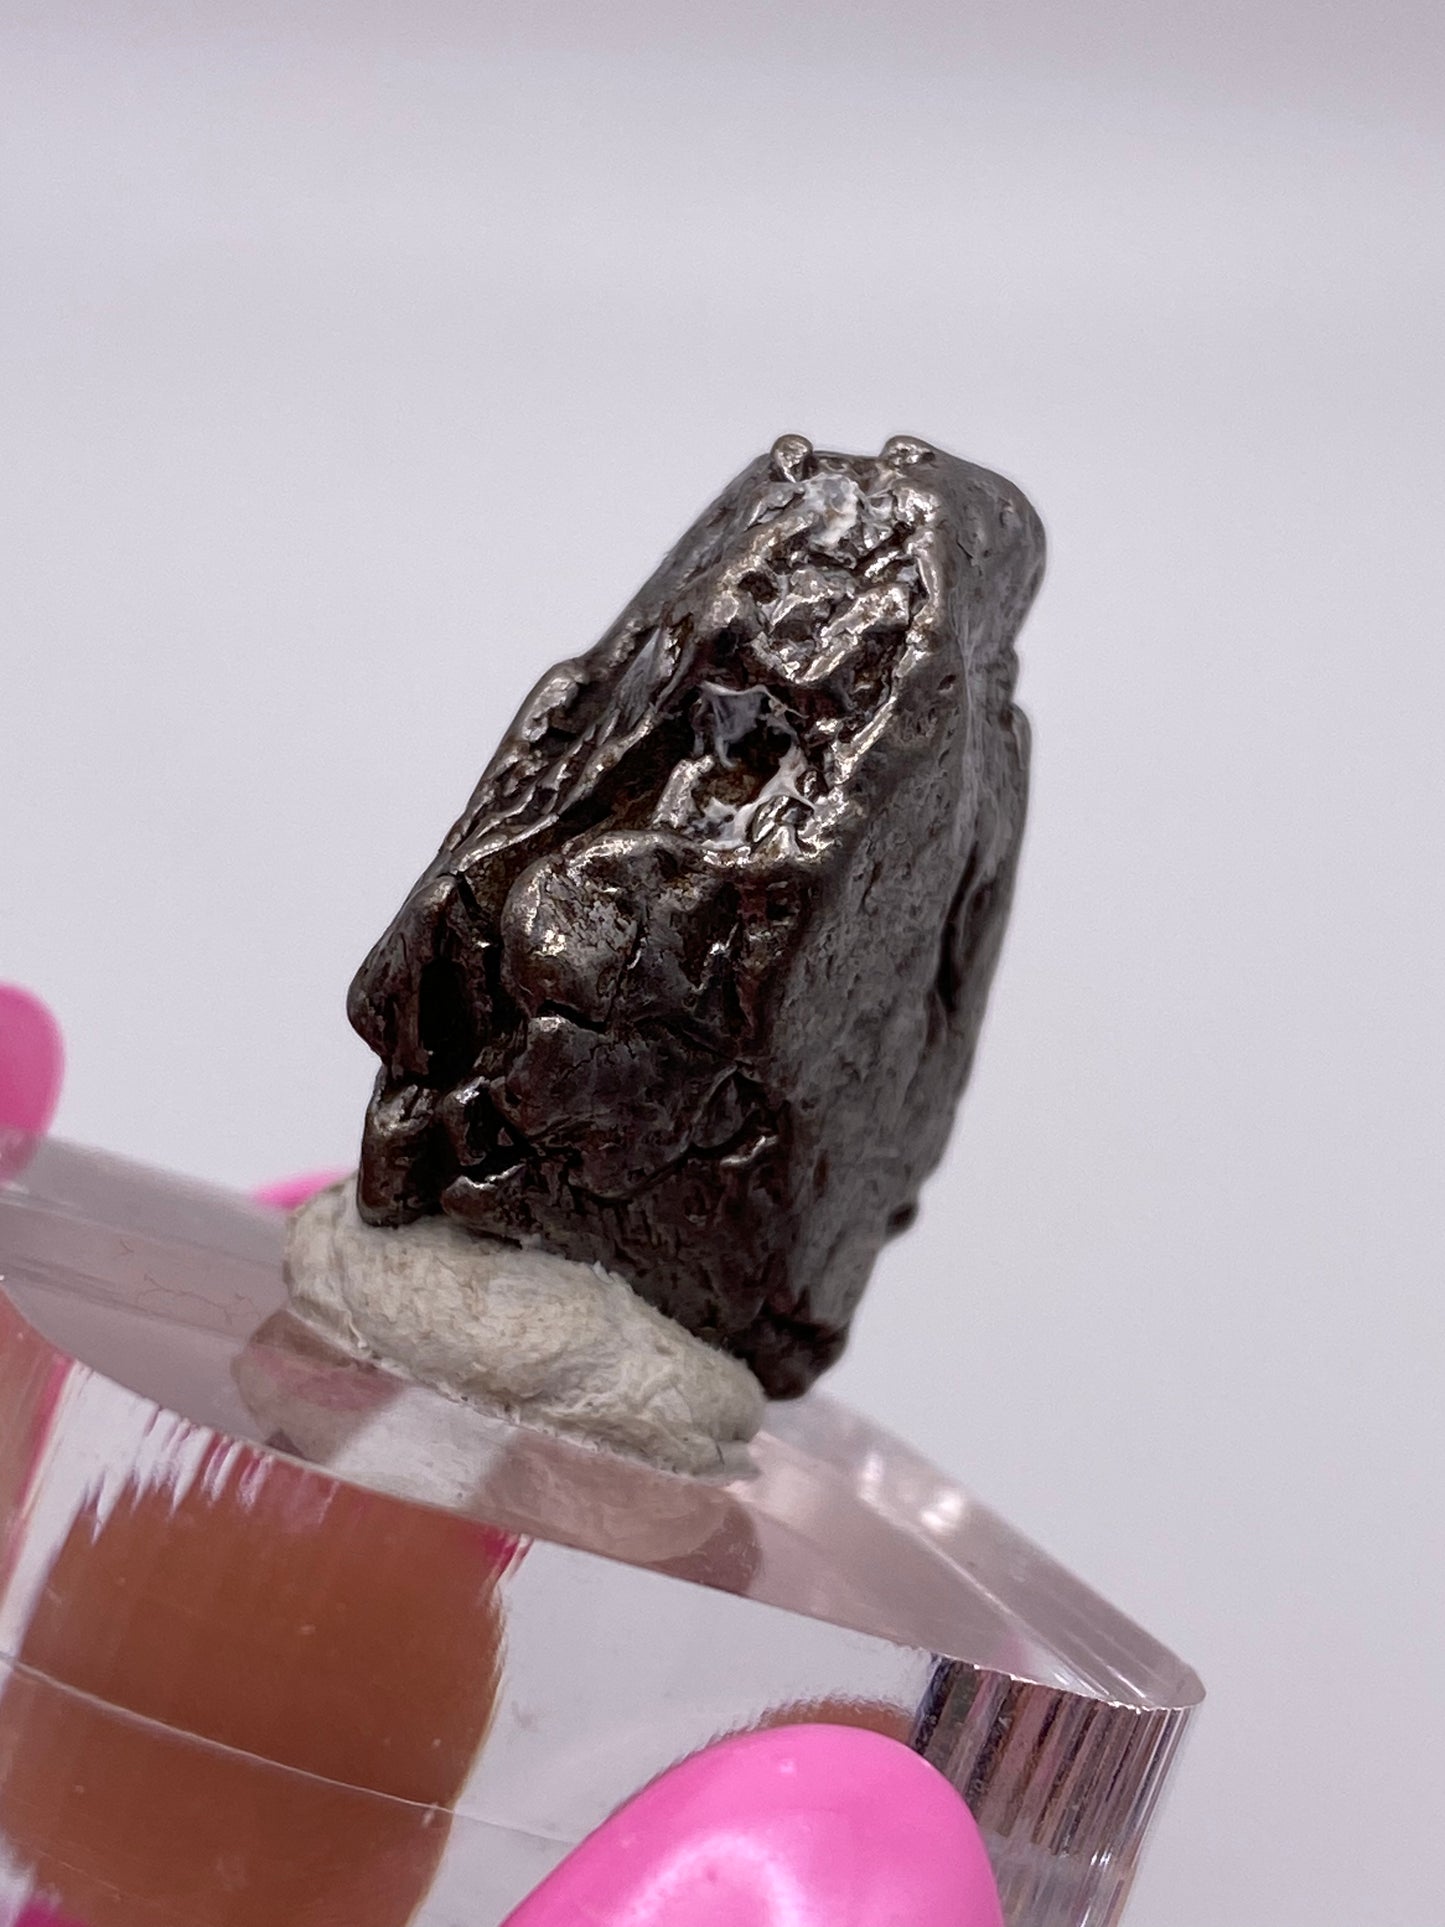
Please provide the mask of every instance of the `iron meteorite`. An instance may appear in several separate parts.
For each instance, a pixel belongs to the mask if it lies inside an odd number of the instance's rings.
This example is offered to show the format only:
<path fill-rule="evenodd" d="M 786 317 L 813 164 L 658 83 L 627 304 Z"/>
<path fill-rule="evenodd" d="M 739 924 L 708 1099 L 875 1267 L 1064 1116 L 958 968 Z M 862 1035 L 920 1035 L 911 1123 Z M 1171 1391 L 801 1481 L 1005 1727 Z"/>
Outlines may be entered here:
<path fill-rule="evenodd" d="M 593 651 L 548 672 L 527 700 L 445 843 L 352 983 L 348 1014 L 383 1065 L 366 1119 L 357 1197 L 365 1220 L 395 1226 L 440 1209 L 473 1229 L 604 1264 L 693 1332 L 747 1361 L 772 1397 L 796 1396 L 837 1357 L 880 1246 L 914 1217 L 919 1185 L 940 1158 L 971 1063 L 1010 900 L 1027 793 L 1028 725 L 1013 703 L 1015 636 L 1043 573 L 1043 529 L 1023 494 L 999 476 L 901 436 L 874 458 L 822 453 L 790 435 L 742 473 L 691 528 Z"/>

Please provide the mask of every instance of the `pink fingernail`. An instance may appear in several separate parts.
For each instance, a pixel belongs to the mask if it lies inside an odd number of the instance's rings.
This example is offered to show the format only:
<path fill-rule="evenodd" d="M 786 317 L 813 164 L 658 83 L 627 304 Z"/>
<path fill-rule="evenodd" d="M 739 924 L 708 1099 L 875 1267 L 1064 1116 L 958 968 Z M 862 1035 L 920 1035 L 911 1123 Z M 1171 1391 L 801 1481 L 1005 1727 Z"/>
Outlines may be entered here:
<path fill-rule="evenodd" d="M 258 1202 L 280 1210 L 291 1210 L 318 1192 L 338 1182 L 349 1174 L 345 1169 L 328 1169 L 272 1182 L 257 1188 L 252 1194 Z"/>
<path fill-rule="evenodd" d="M 43 1134 L 52 1119 L 63 1081 L 64 1051 L 59 1025 L 47 1007 L 33 994 L 17 986 L 0 984 L 0 1128 L 37 1136 Z"/>
<path fill-rule="evenodd" d="M 816 1725 L 776 1729 L 719 1743 L 665 1773 L 590 1835 L 508 1919 L 510 1927 L 668 1927 L 981 1927 L 1003 1927 L 997 1891 L 978 1828 L 962 1799 L 937 1771 L 897 1741 L 860 1729 Z"/>

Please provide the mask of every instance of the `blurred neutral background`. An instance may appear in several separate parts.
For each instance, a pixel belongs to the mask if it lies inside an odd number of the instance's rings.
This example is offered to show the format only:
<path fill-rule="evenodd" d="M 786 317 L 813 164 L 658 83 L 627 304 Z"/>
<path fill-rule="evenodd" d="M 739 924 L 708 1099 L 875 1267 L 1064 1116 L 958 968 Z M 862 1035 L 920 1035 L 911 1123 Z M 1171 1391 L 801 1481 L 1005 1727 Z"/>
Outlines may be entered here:
<path fill-rule="evenodd" d="M 533 677 L 598 634 L 695 509 L 782 429 L 863 450 L 904 429 L 1005 470 L 1031 493 L 1051 530 L 1052 570 L 1023 642 L 1038 756 L 1021 889 L 972 1092 L 918 1229 L 888 1255 L 835 1388 L 915 1440 L 1197 1664 L 1212 1692 L 1129 1915 L 1134 1927 L 1438 1922 L 1442 1749 L 1442 1207 L 1445 464 L 1440 382 L 1445 283 L 1445 35 L 1437 6 L 1273 0 L 663 4 L 77 4 L 46 0 L 0 12 L 4 494 L 0 523 L 0 973 L 50 997 L 72 1045 L 63 1133 L 237 1185 L 353 1153 L 371 1062 L 341 1014 L 347 978 L 441 837 Z"/>

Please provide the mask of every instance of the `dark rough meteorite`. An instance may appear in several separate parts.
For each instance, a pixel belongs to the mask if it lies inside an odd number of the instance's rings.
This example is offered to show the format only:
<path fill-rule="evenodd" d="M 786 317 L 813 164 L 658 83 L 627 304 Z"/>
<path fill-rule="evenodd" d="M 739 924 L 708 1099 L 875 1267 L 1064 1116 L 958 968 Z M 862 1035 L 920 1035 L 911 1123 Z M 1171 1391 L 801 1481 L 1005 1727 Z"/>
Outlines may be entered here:
<path fill-rule="evenodd" d="M 968 1072 L 1007 912 L 1025 806 L 1028 726 L 1013 704 L 1014 637 L 1042 575 L 1043 533 L 1032 507 L 1009 482 L 905 437 L 874 458 L 822 453 L 789 436 L 737 479 L 691 529 L 595 649 L 552 670 L 532 693 L 445 844 L 352 984 L 349 1016 L 383 1063 L 366 1123 L 357 1200 L 367 1221 L 392 1226 L 440 1209 L 473 1228 L 607 1265 L 693 1332 L 747 1360 L 772 1396 L 797 1395 L 838 1355 L 881 1243 L 913 1219 L 919 1184 L 939 1159 Z"/>

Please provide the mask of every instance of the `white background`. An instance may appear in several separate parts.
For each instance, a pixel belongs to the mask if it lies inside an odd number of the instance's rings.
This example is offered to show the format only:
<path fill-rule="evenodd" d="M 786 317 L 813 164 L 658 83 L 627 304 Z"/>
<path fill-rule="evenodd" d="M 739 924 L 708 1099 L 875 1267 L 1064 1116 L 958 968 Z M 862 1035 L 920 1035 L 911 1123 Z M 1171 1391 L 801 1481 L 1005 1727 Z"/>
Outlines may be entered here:
<path fill-rule="evenodd" d="M 971 1095 L 919 1227 L 884 1263 L 836 1388 L 918 1442 L 1197 1664 L 1212 1692 L 1130 1913 L 1132 1927 L 1428 1927 L 1441 1918 L 1442 1570 L 1442 537 L 1442 31 L 1432 5 L 1164 4 L 545 6 L 318 4 L 76 5 L 6 5 L 0 41 L 5 492 L 0 580 L 0 971 L 52 999 L 72 1046 L 64 1133 L 236 1184 L 352 1155 L 371 1065 L 341 1015 L 346 980 L 445 831 L 535 674 L 594 639 L 700 504 L 783 429 L 852 449 L 910 430 L 1007 471 L 1031 493 L 1051 530 L 1051 574 L 1023 641 L 1038 757 L 1021 890 Z"/>

